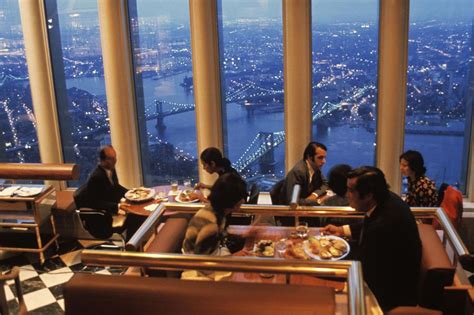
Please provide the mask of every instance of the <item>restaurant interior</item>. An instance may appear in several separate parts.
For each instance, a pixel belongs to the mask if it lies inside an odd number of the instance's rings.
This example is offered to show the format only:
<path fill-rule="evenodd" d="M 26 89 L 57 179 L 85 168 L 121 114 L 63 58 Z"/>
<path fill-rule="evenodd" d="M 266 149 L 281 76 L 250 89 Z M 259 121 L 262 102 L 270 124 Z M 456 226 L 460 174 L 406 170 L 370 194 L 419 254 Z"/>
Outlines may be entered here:
<path fill-rule="evenodd" d="M 152 169 L 145 162 L 152 153 L 142 143 L 148 132 L 141 120 L 145 118 L 138 93 L 132 31 L 140 24 L 130 17 L 139 0 L 93 0 L 99 29 L 107 109 L 108 139 L 118 156 L 115 168 L 121 185 L 132 188 L 123 197 L 125 216 L 113 216 L 98 209 L 86 209 L 75 206 L 74 194 L 90 171 L 67 152 L 80 149 L 67 138 L 62 123 L 77 113 L 60 106 L 63 86 L 56 82 L 61 78 L 53 54 L 62 45 L 60 35 L 54 37 L 55 21 L 47 12 L 60 6 L 61 0 L 0 0 L 18 9 L 37 138 L 38 161 L 8 159 L 6 153 L 0 153 L 0 314 L 183 314 L 295 314 L 384 314 L 377 300 L 365 282 L 360 261 L 350 259 L 358 244 L 346 238 L 338 257 L 324 259 L 307 249 L 313 238 L 324 238 L 319 229 L 328 222 L 360 222 L 365 214 L 350 207 L 304 206 L 297 203 L 302 187 L 295 185 L 289 205 L 273 205 L 268 188 L 255 184 L 246 203 L 233 213 L 229 233 L 246 237 L 240 246 L 249 255 L 188 255 L 181 252 L 190 218 L 205 205 L 200 200 L 184 200 L 189 184 L 182 179 L 194 178 L 192 183 L 215 183 L 217 176 L 206 171 L 196 157 L 195 175 L 160 178 L 151 176 Z M 463 64 L 470 72 L 464 105 L 466 109 L 463 146 L 443 149 L 462 152 L 461 183 L 447 183 L 462 191 L 462 206 L 454 215 L 441 207 L 412 207 L 422 245 L 417 305 L 398 306 L 387 314 L 474 314 L 474 298 L 474 222 L 473 93 L 474 87 L 472 50 L 469 61 Z M 417 0 L 375 1 L 377 14 L 376 122 L 372 161 L 384 174 L 391 191 L 402 196 L 405 188 L 398 159 L 406 148 L 407 78 L 411 2 Z M 281 7 L 284 87 L 283 174 L 276 175 L 273 185 L 298 163 L 307 144 L 318 139 L 319 129 L 313 126 L 313 98 L 312 5 L 319 1 L 303 0 L 278 0 Z M 220 16 L 224 0 L 189 0 L 189 22 L 195 121 L 195 155 L 211 146 L 229 153 L 228 133 L 225 117 L 221 43 Z M 132 235 L 123 234 L 124 218 L 128 216 L 140 217 L 140 225 Z M 278 217 L 291 217 L 291 226 L 280 226 L 274 223 Z M 86 158 L 95 165 L 99 147 L 94 147 Z M 288 250 L 299 245 L 303 253 L 289 254 Z M 300 229 L 308 218 L 317 223 Z M 0 149 L 10 153 L 6 139 Z"/>

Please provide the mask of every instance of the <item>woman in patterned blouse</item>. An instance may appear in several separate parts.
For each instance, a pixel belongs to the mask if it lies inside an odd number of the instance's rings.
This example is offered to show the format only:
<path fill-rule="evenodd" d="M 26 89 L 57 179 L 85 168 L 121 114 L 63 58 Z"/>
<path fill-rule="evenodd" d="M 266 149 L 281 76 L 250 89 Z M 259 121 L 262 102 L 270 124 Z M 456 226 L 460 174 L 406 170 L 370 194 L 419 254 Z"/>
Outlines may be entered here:
<path fill-rule="evenodd" d="M 400 170 L 403 176 L 406 176 L 408 180 L 408 192 L 405 200 L 408 205 L 416 207 L 432 207 L 437 206 L 437 190 L 434 181 L 425 176 L 426 169 L 424 166 L 424 160 L 422 156 L 418 151 L 408 150 L 401 155 L 399 160 L 400 162 Z"/>

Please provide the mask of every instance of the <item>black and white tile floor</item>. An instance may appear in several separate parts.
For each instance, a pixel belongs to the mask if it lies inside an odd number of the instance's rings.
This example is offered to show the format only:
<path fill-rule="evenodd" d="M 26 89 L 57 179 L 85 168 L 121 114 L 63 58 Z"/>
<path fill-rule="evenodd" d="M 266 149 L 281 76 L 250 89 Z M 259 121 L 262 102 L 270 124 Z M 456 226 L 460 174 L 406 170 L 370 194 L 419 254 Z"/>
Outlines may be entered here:
<path fill-rule="evenodd" d="M 122 273 L 123 269 L 116 269 L 97 267 L 86 267 L 81 263 L 80 254 L 84 247 L 97 242 L 96 241 L 75 241 L 61 242 L 59 247 L 58 253 L 53 254 L 48 258 L 42 267 L 38 261 L 38 255 L 34 254 L 23 254 L 5 259 L 0 261 L 0 273 L 6 273 L 14 266 L 20 267 L 20 278 L 26 306 L 29 314 L 64 314 L 64 300 L 62 290 L 64 284 L 77 272 L 84 272 L 106 274 Z M 6 296 L 10 312 L 15 315 L 19 307 L 14 283 L 12 279 L 6 283 L 5 288 Z"/>

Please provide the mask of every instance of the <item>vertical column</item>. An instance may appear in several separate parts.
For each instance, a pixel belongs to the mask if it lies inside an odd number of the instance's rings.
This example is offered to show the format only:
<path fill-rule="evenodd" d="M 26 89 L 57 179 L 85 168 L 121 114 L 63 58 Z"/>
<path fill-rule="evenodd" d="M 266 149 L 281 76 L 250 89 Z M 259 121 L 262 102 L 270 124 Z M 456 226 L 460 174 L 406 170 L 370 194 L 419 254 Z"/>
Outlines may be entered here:
<path fill-rule="evenodd" d="M 138 129 L 133 84 L 133 72 L 131 50 L 125 0 L 99 0 L 98 4 L 102 51 L 103 55 L 104 73 L 111 134 L 111 141 L 117 152 L 118 157 L 117 170 L 121 183 L 127 187 L 139 186 L 142 182 Z"/>
<path fill-rule="evenodd" d="M 46 27 L 45 14 L 43 1 L 39 0 L 19 0 L 19 4 L 27 63 L 30 83 L 32 100 L 37 126 L 37 133 L 39 144 L 39 150 L 42 163 L 63 163 L 61 145 L 61 140 L 58 121 L 51 62 L 49 52 L 48 39 Z M 65 182 L 60 183 L 52 181 L 47 183 L 55 186 L 56 188 L 65 187 Z"/>
<path fill-rule="evenodd" d="M 217 20 L 217 5 L 216 0 L 189 0 L 190 16 L 194 91 L 195 101 L 198 154 L 208 147 L 213 146 L 223 149 L 222 130 L 221 97 L 219 63 L 219 56 Z M 201 166 L 199 168 L 199 176 L 201 180 L 206 183 L 212 183 L 216 178 L 204 172 Z"/>
<path fill-rule="evenodd" d="M 284 51 L 284 66 L 285 112 L 286 152 L 286 170 L 291 169 L 296 162 L 300 160 L 305 147 L 311 138 L 312 77 L 311 16 L 311 0 L 283 0 L 283 29 Z"/>
<path fill-rule="evenodd" d="M 405 123 L 406 93 L 407 67 L 409 8 L 409 0 L 386 0 L 378 2 L 380 6 L 379 21 L 379 58 L 378 81 L 377 136 L 376 158 L 377 164 L 385 174 L 387 181 L 393 191 L 399 193 L 401 186 L 401 175 L 399 169 L 399 156 L 403 150 L 404 143 L 403 139 Z"/>

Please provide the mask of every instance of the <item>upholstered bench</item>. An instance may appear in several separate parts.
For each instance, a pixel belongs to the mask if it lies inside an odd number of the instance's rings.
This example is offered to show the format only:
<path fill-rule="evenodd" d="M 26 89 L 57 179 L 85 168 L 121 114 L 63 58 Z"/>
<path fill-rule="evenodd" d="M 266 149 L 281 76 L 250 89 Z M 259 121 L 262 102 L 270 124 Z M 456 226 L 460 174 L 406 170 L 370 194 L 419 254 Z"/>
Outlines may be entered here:
<path fill-rule="evenodd" d="M 180 215 L 182 216 L 168 218 L 163 225 L 159 227 L 157 234 L 149 241 L 145 247 L 145 252 L 150 253 L 181 253 L 181 247 L 191 215 Z M 149 268 L 145 269 L 145 273 L 150 276 L 156 276 L 179 277 L 181 272 L 173 271 L 167 271 L 162 269 Z"/>
<path fill-rule="evenodd" d="M 333 289 L 328 287 L 308 286 L 302 285 L 290 287 L 284 284 L 247 283 L 237 282 L 215 282 L 183 280 L 167 278 L 155 278 L 105 275 L 76 273 L 64 288 L 65 311 L 66 315 L 85 314 L 91 315 L 98 314 L 232 314 L 256 314 L 263 315 L 296 314 L 300 315 L 309 314 L 335 314 L 335 294 Z"/>
<path fill-rule="evenodd" d="M 449 259 L 442 243 L 436 231 L 432 225 L 424 224 L 418 224 L 419 233 L 422 244 L 422 254 L 420 275 L 419 284 L 419 295 L 418 306 L 414 307 L 408 306 L 398 307 L 387 313 L 392 315 L 401 314 L 441 314 L 440 310 L 442 307 L 445 288 L 453 283 L 455 268 Z"/>

